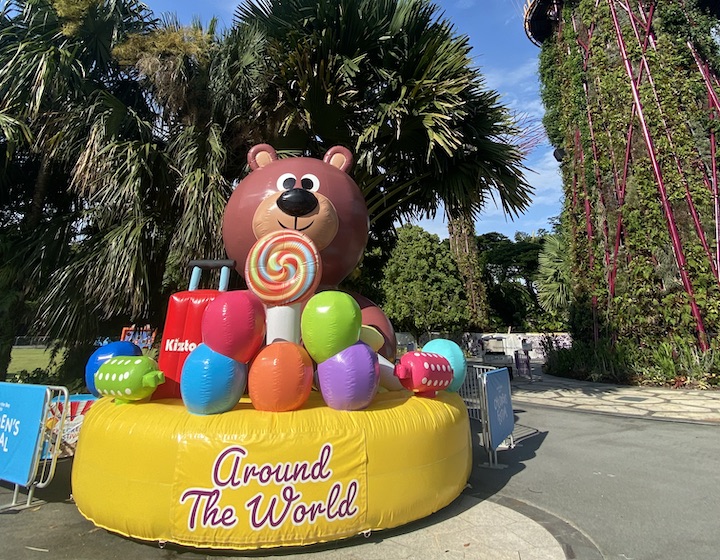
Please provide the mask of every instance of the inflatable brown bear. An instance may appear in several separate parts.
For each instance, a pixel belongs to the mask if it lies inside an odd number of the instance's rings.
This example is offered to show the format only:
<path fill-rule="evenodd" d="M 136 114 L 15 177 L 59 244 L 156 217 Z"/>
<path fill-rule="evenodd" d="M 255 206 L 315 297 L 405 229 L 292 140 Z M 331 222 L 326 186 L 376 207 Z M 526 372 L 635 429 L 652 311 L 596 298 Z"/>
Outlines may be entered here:
<path fill-rule="evenodd" d="M 369 223 L 367 210 L 362 193 L 348 173 L 353 163 L 352 155 L 346 148 L 339 146 L 329 149 L 322 160 L 305 157 L 279 159 L 274 149 L 265 143 L 253 147 L 248 154 L 248 161 L 252 172 L 238 184 L 227 205 L 223 225 L 223 239 L 228 257 L 235 260 L 241 275 L 249 252 L 256 240 L 273 231 L 296 230 L 310 238 L 320 251 L 322 266 L 321 288 L 334 288 L 353 270 L 360 260 L 367 242 Z"/>
<path fill-rule="evenodd" d="M 247 159 L 252 172 L 237 185 L 227 205 L 223 225 L 223 239 L 228 257 L 236 261 L 238 272 L 243 276 L 247 257 L 256 240 L 274 231 L 296 230 L 310 238 L 318 248 L 322 267 L 319 289 L 333 289 L 352 272 L 361 259 L 367 242 L 369 225 L 368 212 L 362 193 L 349 173 L 353 163 L 353 156 L 347 148 L 340 146 L 331 147 L 322 159 L 299 157 L 280 159 L 271 145 L 261 144 L 250 149 Z M 361 309 L 363 324 L 372 326 L 382 333 L 385 340 L 379 353 L 394 362 L 396 347 L 395 332 L 383 313 L 369 299 L 353 294 Z"/>

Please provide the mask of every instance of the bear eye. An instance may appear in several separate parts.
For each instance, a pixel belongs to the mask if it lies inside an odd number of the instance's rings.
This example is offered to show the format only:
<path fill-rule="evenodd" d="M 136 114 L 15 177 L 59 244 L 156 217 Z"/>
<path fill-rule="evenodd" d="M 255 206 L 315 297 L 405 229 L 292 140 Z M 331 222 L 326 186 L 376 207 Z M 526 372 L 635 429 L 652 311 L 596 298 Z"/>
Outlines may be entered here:
<path fill-rule="evenodd" d="M 291 173 L 286 173 L 277 178 L 277 189 L 280 191 L 290 190 L 294 188 L 296 184 L 297 180 L 295 176 Z"/>
<path fill-rule="evenodd" d="M 320 181 L 315 175 L 311 174 L 305 174 L 301 179 L 301 185 L 303 189 L 314 192 L 318 191 L 320 185 Z"/>

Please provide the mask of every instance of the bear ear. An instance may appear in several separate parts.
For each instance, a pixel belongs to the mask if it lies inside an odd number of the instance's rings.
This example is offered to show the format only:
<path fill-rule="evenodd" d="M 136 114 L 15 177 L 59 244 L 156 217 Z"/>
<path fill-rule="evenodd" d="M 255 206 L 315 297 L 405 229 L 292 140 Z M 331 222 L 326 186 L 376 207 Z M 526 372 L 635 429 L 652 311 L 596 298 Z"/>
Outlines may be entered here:
<path fill-rule="evenodd" d="M 342 146 L 334 146 L 329 149 L 323 157 L 323 161 L 347 173 L 351 168 L 353 164 L 353 157 L 350 151 L 346 148 Z"/>
<path fill-rule="evenodd" d="M 266 166 L 272 162 L 278 159 L 277 154 L 273 147 L 267 144 L 259 144 L 252 147 L 248 153 L 247 160 L 250 167 L 253 171 Z"/>

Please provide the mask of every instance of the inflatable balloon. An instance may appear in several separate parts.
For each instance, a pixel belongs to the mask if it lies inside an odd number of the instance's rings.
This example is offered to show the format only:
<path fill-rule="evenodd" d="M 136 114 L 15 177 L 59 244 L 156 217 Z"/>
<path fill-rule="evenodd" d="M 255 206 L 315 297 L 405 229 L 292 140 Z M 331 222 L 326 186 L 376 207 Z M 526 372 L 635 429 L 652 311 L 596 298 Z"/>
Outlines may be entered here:
<path fill-rule="evenodd" d="M 425 352 L 430 352 L 439 354 L 447 359 L 453 371 L 453 380 L 446 390 L 456 392 L 460 389 L 464 382 L 467 371 L 467 363 L 464 353 L 458 344 L 450 340 L 444 339 L 434 339 L 425 344 L 422 349 Z"/>
<path fill-rule="evenodd" d="M 318 364 L 359 341 L 362 320 L 360 308 L 354 299 L 347 293 L 336 291 L 326 291 L 315 295 L 307 303 L 301 317 L 301 331 L 303 344 L 312 358 Z"/>
<path fill-rule="evenodd" d="M 282 412 L 299 409 L 307 400 L 311 392 L 313 380 L 313 363 L 306 350 L 301 346 L 292 342 L 278 341 L 262 349 L 251 363 L 249 368 L 248 385 L 249 396 L 255 409 L 276 412 Z"/>
<path fill-rule="evenodd" d="M 360 340 L 364 342 L 376 352 L 379 352 L 385 342 L 383 335 L 375 328 L 367 325 L 361 325 Z"/>
<path fill-rule="evenodd" d="M 355 292 L 349 292 L 360 306 L 363 324 L 377 329 L 384 339 L 384 344 L 377 352 L 393 363 L 396 359 L 397 341 L 394 328 L 384 312 L 373 302 L 369 299 Z"/>
<path fill-rule="evenodd" d="M 109 359 L 100 366 L 94 376 L 96 389 L 102 396 L 115 398 L 115 402 L 119 404 L 142 400 L 148 398 L 160 384 L 165 381 L 163 373 L 159 369 L 156 361 L 146 356 L 118 356 Z"/>
<path fill-rule="evenodd" d="M 183 364 L 180 386 L 182 399 L 189 412 L 199 415 L 217 414 L 231 410 L 238 402 L 244 391 L 247 383 L 247 365 L 215 352 L 202 342 L 196 349 L 192 351 Z"/>
<path fill-rule="evenodd" d="M 265 309 L 259 298 L 249 291 L 229 291 L 219 293 L 216 298 L 207 305 L 202 318 L 202 337 L 205 344 L 214 351 L 242 363 L 247 363 L 253 358 L 263 344 L 265 333 Z"/>
<path fill-rule="evenodd" d="M 142 355 L 142 351 L 140 347 L 130 342 L 124 341 L 111 342 L 95 350 L 88 360 L 85 370 L 85 379 L 86 385 L 91 394 L 97 397 L 103 396 L 97 390 L 95 384 L 95 374 L 103 363 L 115 356 L 138 356 Z"/>
<path fill-rule="evenodd" d="M 395 373 L 404 387 L 414 392 L 418 396 L 434 398 L 440 390 L 447 389 L 453 379 L 453 371 L 447 359 L 436 353 L 416 351 L 404 354 L 395 368 Z"/>
<path fill-rule="evenodd" d="M 389 391 L 399 391 L 404 389 L 403 385 L 395 374 L 395 364 L 386 359 L 382 355 L 378 355 L 378 360 L 380 371 L 380 378 L 379 382 L 381 387 Z"/>
<path fill-rule="evenodd" d="M 375 396 L 379 385 L 380 370 L 376 353 L 363 342 L 357 342 L 317 365 L 318 379 L 321 393 L 327 405 L 336 410 L 360 410 L 366 408 Z"/>

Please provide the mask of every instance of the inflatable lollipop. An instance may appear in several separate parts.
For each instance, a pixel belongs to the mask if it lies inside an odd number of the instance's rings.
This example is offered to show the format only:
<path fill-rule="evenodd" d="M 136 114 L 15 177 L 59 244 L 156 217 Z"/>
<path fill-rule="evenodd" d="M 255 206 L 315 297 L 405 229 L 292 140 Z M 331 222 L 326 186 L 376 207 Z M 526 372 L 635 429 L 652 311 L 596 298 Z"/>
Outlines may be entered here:
<path fill-rule="evenodd" d="M 248 287 L 267 307 L 267 333 L 266 340 L 268 345 L 277 339 L 300 343 L 300 313 L 302 304 L 312 296 L 317 288 L 321 277 L 321 264 L 317 248 L 311 239 L 296 230 L 284 230 L 270 233 L 260 238 L 253 246 L 248 256 L 245 267 L 245 277 Z"/>

